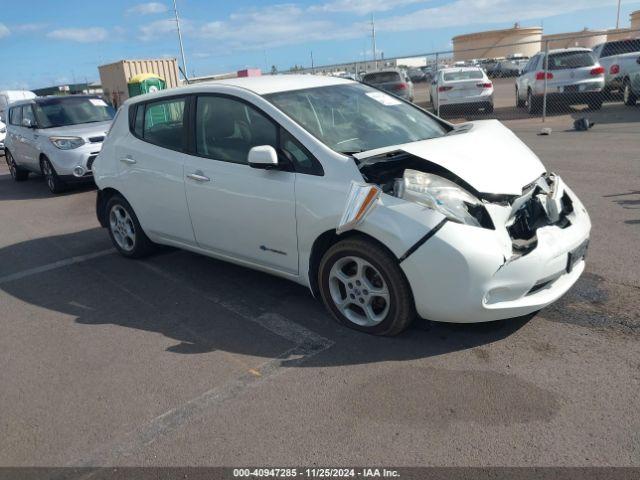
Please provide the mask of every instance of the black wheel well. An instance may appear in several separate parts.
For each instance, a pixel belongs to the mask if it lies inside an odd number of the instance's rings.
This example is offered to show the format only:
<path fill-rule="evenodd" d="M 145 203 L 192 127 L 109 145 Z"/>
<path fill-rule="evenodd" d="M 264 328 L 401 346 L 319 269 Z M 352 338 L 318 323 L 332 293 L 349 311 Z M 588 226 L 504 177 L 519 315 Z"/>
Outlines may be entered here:
<path fill-rule="evenodd" d="M 42 170 L 42 163 L 44 159 L 48 160 L 48 158 L 44 153 L 40 153 L 39 158 L 39 165 L 41 169 L 41 173 L 43 173 Z"/>
<path fill-rule="evenodd" d="M 320 263 L 325 253 L 334 245 L 339 242 L 348 238 L 359 238 L 368 240 L 376 244 L 386 251 L 391 257 L 397 260 L 397 256 L 385 245 L 375 238 L 363 232 L 355 230 L 348 231 L 341 234 L 337 234 L 334 228 L 325 232 L 318 236 L 314 242 L 311 251 L 309 265 L 309 277 L 310 287 L 314 296 L 319 299 L 319 288 L 317 279 Z"/>
<path fill-rule="evenodd" d="M 99 222 L 102 227 L 107 228 L 106 206 L 110 199 L 115 195 L 121 195 L 120 192 L 112 188 L 108 187 L 98 191 L 96 201 L 96 214 Z"/>

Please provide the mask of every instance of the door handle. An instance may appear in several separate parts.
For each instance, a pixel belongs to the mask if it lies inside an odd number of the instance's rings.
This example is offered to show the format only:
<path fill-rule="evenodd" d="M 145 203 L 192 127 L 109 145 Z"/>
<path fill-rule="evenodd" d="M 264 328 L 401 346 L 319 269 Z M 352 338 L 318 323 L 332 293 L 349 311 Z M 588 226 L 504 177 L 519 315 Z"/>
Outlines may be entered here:
<path fill-rule="evenodd" d="M 209 182 L 211 179 L 203 174 L 201 171 L 198 171 L 187 175 L 188 178 L 198 182 Z"/>
<path fill-rule="evenodd" d="M 132 165 L 137 163 L 137 161 L 130 156 L 128 155 L 126 156 L 121 158 L 120 161 L 124 163 Z"/>

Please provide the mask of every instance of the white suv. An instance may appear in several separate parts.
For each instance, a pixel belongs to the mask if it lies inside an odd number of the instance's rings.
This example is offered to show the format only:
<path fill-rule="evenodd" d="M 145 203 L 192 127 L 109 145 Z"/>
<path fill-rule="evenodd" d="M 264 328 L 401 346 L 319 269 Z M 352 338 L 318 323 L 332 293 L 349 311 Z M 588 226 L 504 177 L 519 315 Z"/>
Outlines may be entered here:
<path fill-rule="evenodd" d="M 5 141 L 5 156 L 12 178 L 16 181 L 26 181 L 30 173 L 44 174 L 48 188 L 53 193 L 59 193 L 65 190 L 72 184 L 92 181 L 92 165 L 100 150 L 114 115 L 114 110 L 100 98 L 89 96 L 70 96 L 66 97 L 41 97 L 12 103 L 7 111 L 7 135 Z"/>
<path fill-rule="evenodd" d="M 540 52 L 531 58 L 516 81 L 516 103 L 518 107 L 526 107 L 530 113 L 537 113 L 541 111 L 543 104 L 543 97 L 546 87 L 547 97 L 547 105 L 560 103 L 567 104 L 577 104 L 586 103 L 592 109 L 600 109 L 603 103 L 602 92 L 605 85 L 604 75 L 605 70 L 596 60 L 592 51 L 585 48 L 569 48 L 549 51 L 548 68 L 545 73 L 546 57 L 545 52 Z"/>
<path fill-rule="evenodd" d="M 100 223 L 107 228 L 115 247 L 126 257 L 141 257 L 153 250 L 154 243 L 171 245 L 275 274 L 310 287 L 340 322 L 366 332 L 389 335 L 401 332 L 417 314 L 435 321 L 481 322 L 529 314 L 560 298 L 582 274 L 591 221 L 580 201 L 558 176 L 547 172 L 539 160 L 515 135 L 494 119 L 453 126 L 409 103 L 369 86 L 341 78 L 287 75 L 227 80 L 185 87 L 132 98 L 122 106 L 93 168 L 99 189 L 96 210 Z"/>

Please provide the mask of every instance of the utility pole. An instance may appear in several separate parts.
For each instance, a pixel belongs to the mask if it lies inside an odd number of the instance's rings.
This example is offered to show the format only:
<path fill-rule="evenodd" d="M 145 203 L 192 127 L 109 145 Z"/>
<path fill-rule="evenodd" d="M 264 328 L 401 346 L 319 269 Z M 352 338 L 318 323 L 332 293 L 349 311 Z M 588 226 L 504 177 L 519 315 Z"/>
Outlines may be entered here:
<path fill-rule="evenodd" d="M 310 53 L 311 61 L 311 65 L 312 73 L 315 74 L 314 63 L 313 51 L 311 49 Z"/>
<path fill-rule="evenodd" d="M 182 38 L 181 31 L 179 16 L 177 6 L 177 0 L 173 0 L 174 6 L 175 19 L 176 23 L 179 42 L 180 50 L 181 54 L 183 75 L 185 76 L 185 80 L 188 82 L 187 71 L 187 67 L 184 50 Z"/>
<path fill-rule="evenodd" d="M 373 60 L 375 64 L 375 68 L 377 71 L 378 67 L 377 57 L 376 44 L 376 38 L 375 21 L 373 13 L 371 16 L 371 26 L 372 46 Z"/>
<path fill-rule="evenodd" d="M 619 29 L 620 11 L 621 5 L 621 0 L 618 0 L 617 9 L 616 30 L 617 29 Z"/>

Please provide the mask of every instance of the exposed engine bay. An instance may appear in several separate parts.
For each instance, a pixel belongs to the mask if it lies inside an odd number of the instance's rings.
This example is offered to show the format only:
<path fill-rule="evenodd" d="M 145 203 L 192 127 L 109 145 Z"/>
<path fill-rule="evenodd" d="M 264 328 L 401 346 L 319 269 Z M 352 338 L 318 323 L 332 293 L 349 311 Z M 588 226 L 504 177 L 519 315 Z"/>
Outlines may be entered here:
<path fill-rule="evenodd" d="M 489 194 L 479 192 L 468 183 L 442 166 L 400 150 L 359 160 L 359 168 L 366 182 L 379 186 L 383 193 L 408 200 L 439 211 L 452 221 L 489 229 L 506 228 L 512 241 L 513 257 L 523 256 L 534 250 L 537 245 L 536 231 L 540 228 L 553 225 L 565 228 L 571 224 L 568 215 L 574 210 L 571 199 L 564 188 L 564 184 L 558 176 L 552 173 L 546 173 L 529 185 L 523 186 L 522 195 L 511 195 Z M 487 205 L 509 209 L 503 216 L 490 215 Z"/>

